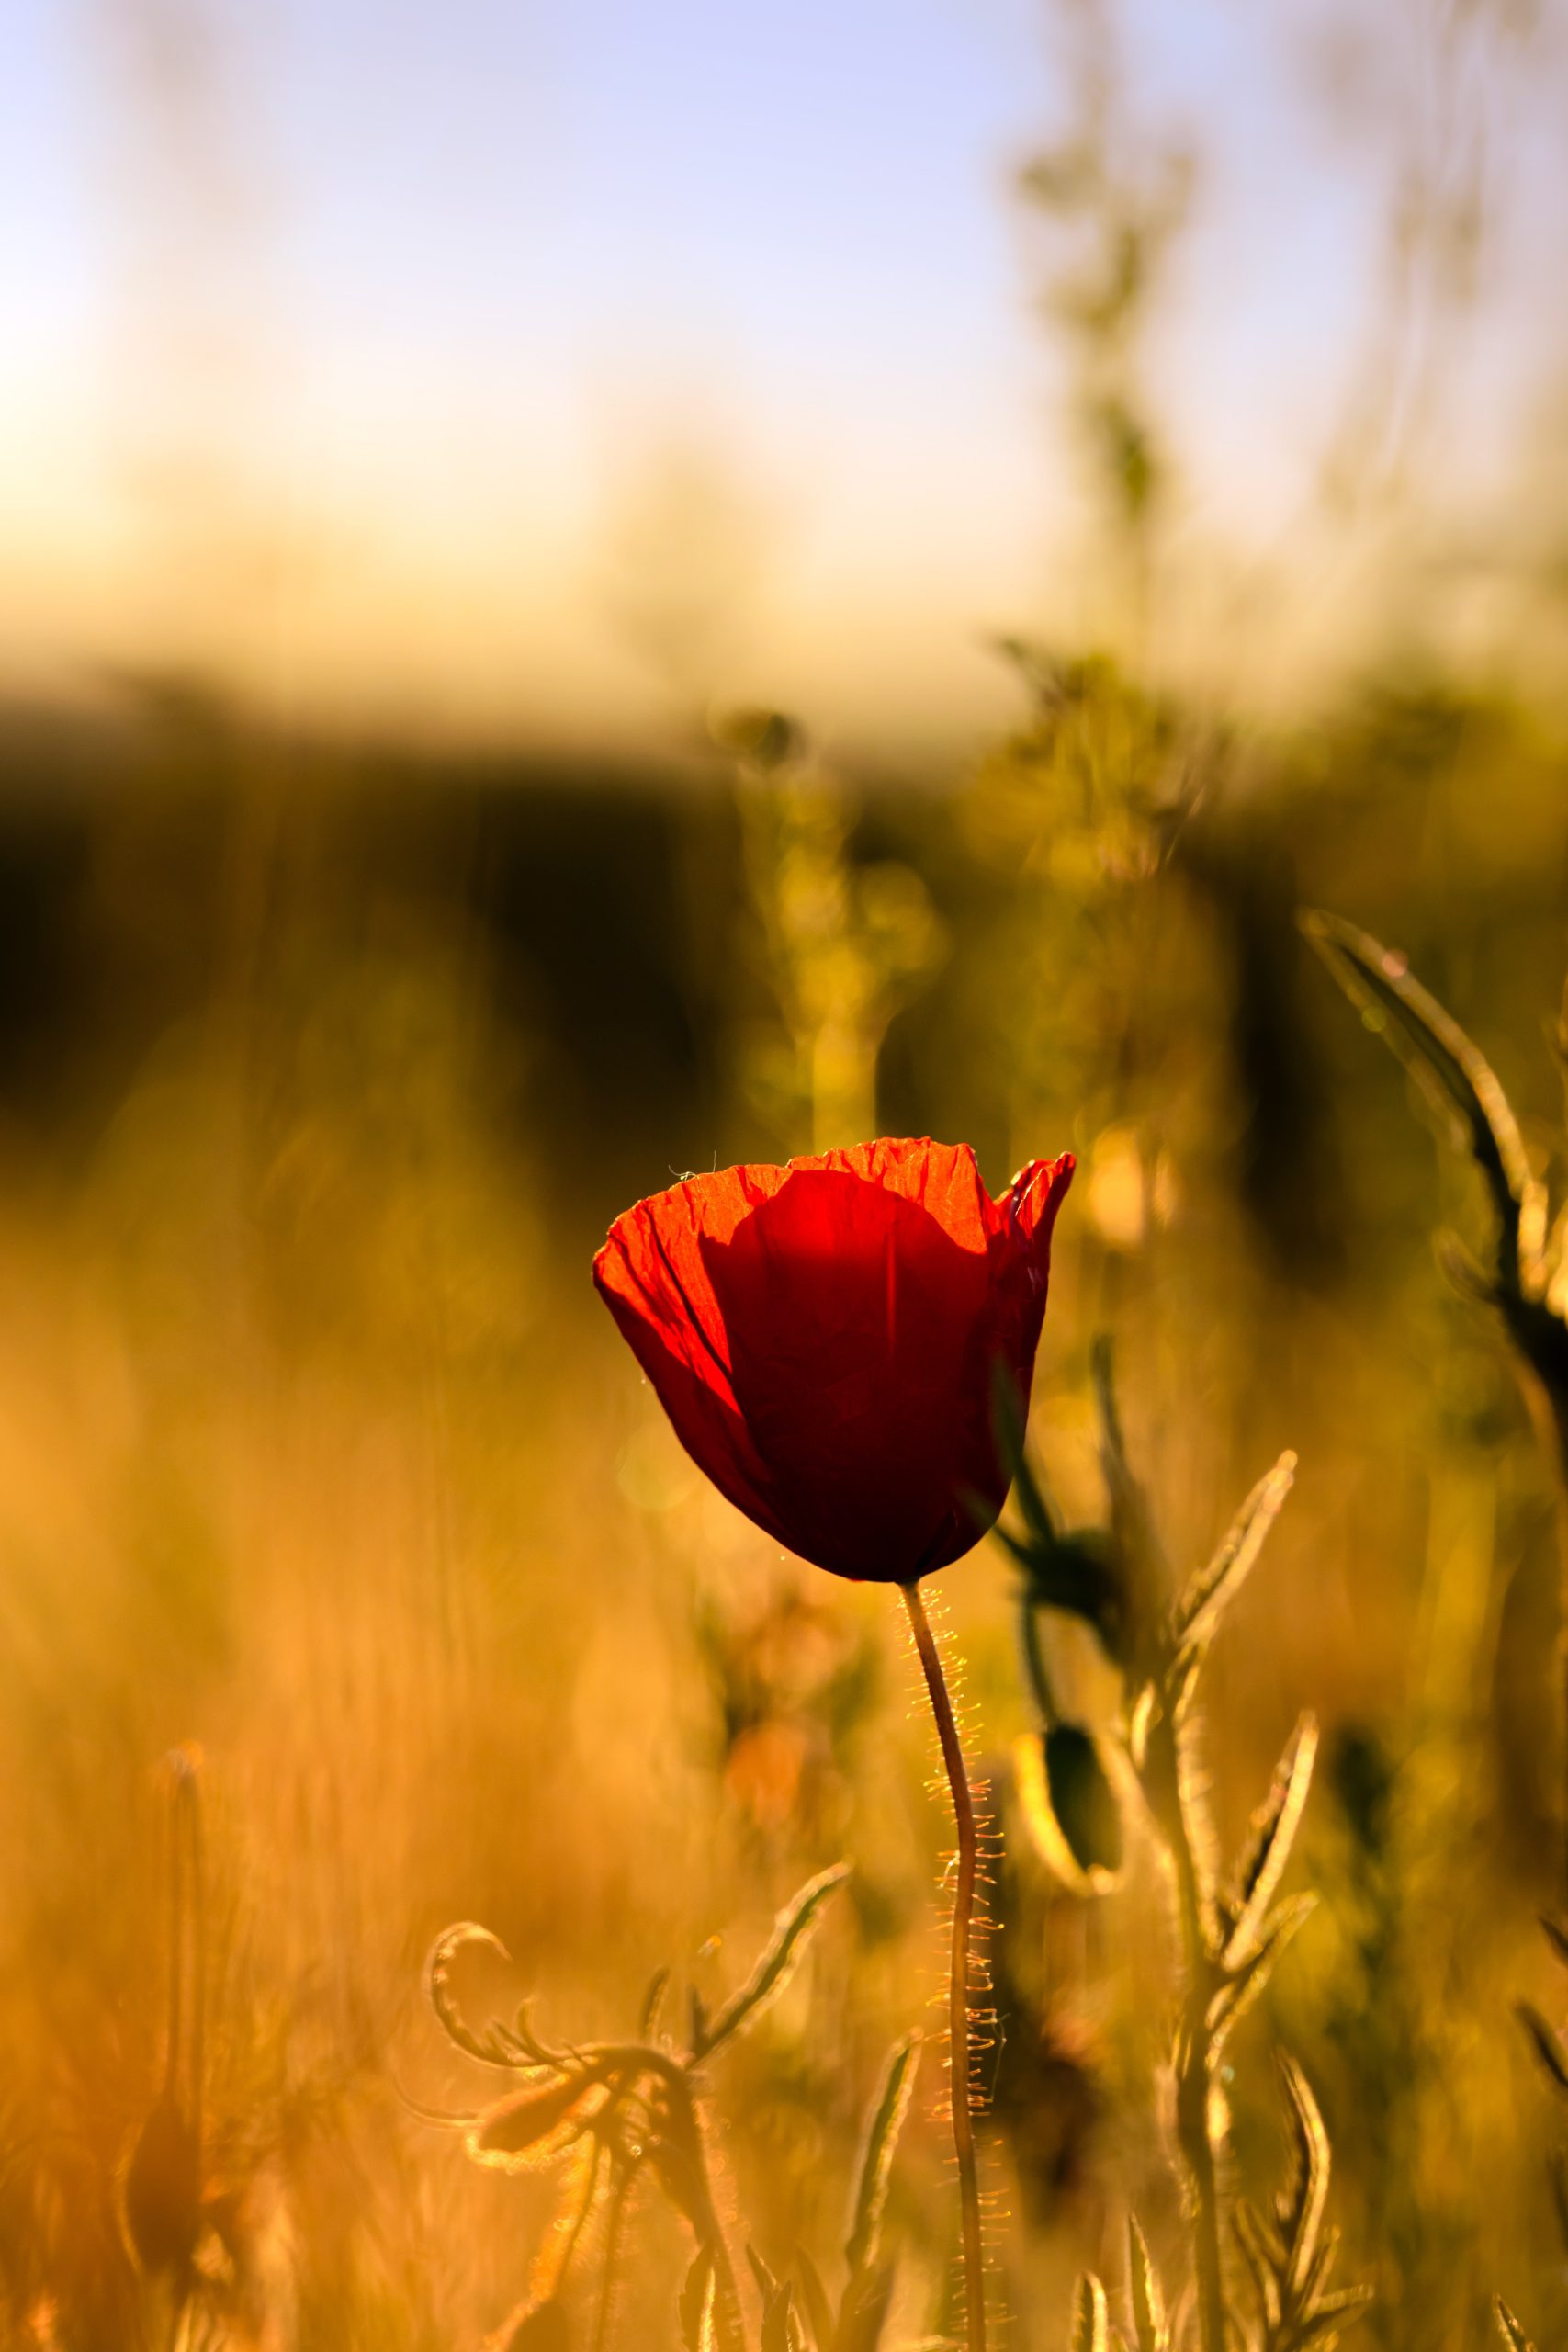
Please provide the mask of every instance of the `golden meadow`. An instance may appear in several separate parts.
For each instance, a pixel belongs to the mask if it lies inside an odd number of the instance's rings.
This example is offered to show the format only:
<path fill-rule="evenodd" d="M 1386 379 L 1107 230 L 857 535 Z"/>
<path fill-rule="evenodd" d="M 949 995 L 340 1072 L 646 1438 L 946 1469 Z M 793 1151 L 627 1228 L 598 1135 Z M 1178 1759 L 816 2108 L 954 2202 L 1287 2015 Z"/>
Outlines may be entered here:
<path fill-rule="evenodd" d="M 1032 175 L 1028 200 L 1083 248 L 1049 312 L 1077 367 L 1085 478 L 1100 513 L 1106 622 L 1076 645 L 1008 644 L 1018 718 L 973 759 L 874 766 L 817 745 L 806 715 L 715 706 L 617 761 L 283 736 L 209 677 L 128 678 L 91 713 L 11 709 L 0 739 L 0 2333 L 18 2347 L 510 2347 L 510 2352 L 908 2352 L 964 2340 L 942 2041 L 948 1808 L 895 1600 L 793 1564 L 705 1486 L 592 1295 L 588 1265 L 614 1215 L 685 1171 L 886 1134 L 972 1140 L 994 1190 L 1031 1156 L 1073 1149 L 1080 1170 L 1058 1227 L 1021 1503 L 933 1589 L 988 1833 L 980 2140 L 993 2339 L 1016 2350 L 1204 2342 L 1205 2211 L 1233 2340 L 1260 2352 L 1558 2343 L 1568 2325 L 1568 1978 L 1561 1428 L 1568 751 L 1555 688 L 1498 684 L 1432 631 L 1272 719 L 1156 673 L 1166 500 L 1156 397 L 1134 358 L 1141 302 L 1181 219 L 1176 178 L 1142 204 L 1083 141 Z M 684 2052 L 727 2016 L 737 2027 L 695 2076 L 701 2194 L 653 2075 L 605 2139 L 582 2106 L 497 2123 L 495 2104 L 608 2046 Z M 1134 1671 L 1071 1600 L 1073 1575 L 1137 1574 L 1166 1608 L 1220 1550 L 1182 1757 L 1154 1771 L 1181 1644 Z M 1043 1770 L 1041 1693 L 1082 1738 L 1077 1776 Z M 1529 581 L 1530 629 L 1561 645 L 1561 577 Z M 1223 1544 L 1250 1492 L 1243 1583 Z M 1219 1980 L 1249 1971 L 1233 2028 Z"/>

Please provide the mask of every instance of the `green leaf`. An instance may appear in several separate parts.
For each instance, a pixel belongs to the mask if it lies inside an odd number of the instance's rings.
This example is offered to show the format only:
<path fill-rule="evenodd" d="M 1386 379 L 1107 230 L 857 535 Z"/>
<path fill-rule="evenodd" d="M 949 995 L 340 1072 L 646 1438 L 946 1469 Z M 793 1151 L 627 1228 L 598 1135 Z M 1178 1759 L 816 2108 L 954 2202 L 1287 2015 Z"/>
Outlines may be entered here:
<path fill-rule="evenodd" d="M 1233 2211 L 1233 2224 L 1236 2239 L 1247 2266 L 1264 2326 L 1266 2342 L 1280 2329 L 1282 2314 L 1279 2276 L 1286 2258 L 1270 2226 L 1249 2202 L 1241 2199 Z"/>
<path fill-rule="evenodd" d="M 716 2276 L 714 2248 L 709 2241 L 700 2242 L 685 2278 L 678 2302 L 678 2313 L 685 2352 L 714 2352 Z"/>
<path fill-rule="evenodd" d="M 778 1916 L 772 1937 L 746 1982 L 733 1994 L 711 2020 L 694 2018 L 692 2054 L 696 2059 L 705 2058 L 748 2022 L 783 1986 L 800 1954 L 805 1940 L 829 1897 L 850 1875 L 851 1865 L 842 1862 L 825 1871 L 810 1881 Z"/>
<path fill-rule="evenodd" d="M 1297 2301 L 1304 2300 L 1323 2223 L 1331 2171 L 1331 2148 L 1319 2108 L 1303 2071 L 1289 2053 L 1280 2052 L 1279 2064 L 1291 2112 L 1292 2137 L 1292 2176 L 1280 2215 L 1290 2243 L 1288 2284 Z"/>
<path fill-rule="evenodd" d="M 1376 1027 L 1462 1146 L 1467 1146 L 1485 1179 L 1503 1228 L 1505 1273 L 1512 1283 L 1530 1292 L 1536 1283 L 1545 1239 L 1545 1191 L 1531 1175 L 1517 1123 L 1496 1075 L 1463 1030 L 1410 974 L 1404 956 L 1387 949 L 1371 934 L 1335 916 L 1315 910 L 1300 918 L 1303 931 L 1368 1024 Z"/>
<path fill-rule="evenodd" d="M 786 2282 L 780 2288 L 777 2297 L 764 2311 L 761 2333 L 761 2352 L 794 2352 L 791 2322 L 791 2286 Z"/>
<path fill-rule="evenodd" d="M 883 2261 L 854 2272 L 846 2289 L 832 2352 L 877 2352 L 890 2310 L 896 2267 L 889 2261 Z"/>
<path fill-rule="evenodd" d="M 1255 1563 L 1263 1544 L 1290 1491 L 1296 1468 L 1296 1455 L 1288 1450 L 1254 1488 L 1215 1554 L 1205 1566 L 1192 1577 L 1173 1611 L 1172 1628 L 1176 1647 L 1201 1652 L 1211 1639 L 1224 1610 L 1236 1594 Z"/>
<path fill-rule="evenodd" d="M 1362 2314 L 1374 2299 L 1374 2290 L 1365 2286 L 1338 2290 L 1303 2316 L 1298 2323 L 1294 2340 L 1303 2352 L 1309 2347 L 1318 2347 L 1324 2352 Z"/>
<path fill-rule="evenodd" d="M 1143 1488 L 1131 1469 L 1115 1393 L 1112 1346 L 1108 1337 L 1102 1334 L 1095 1340 L 1091 1351 L 1091 1367 L 1100 1433 L 1101 1467 L 1110 1500 L 1111 1534 L 1116 1555 L 1131 1579 L 1134 1599 L 1166 1589 L 1166 1563 Z"/>
<path fill-rule="evenodd" d="M 671 1972 L 668 1966 L 660 1966 L 653 1974 L 646 1990 L 639 2016 L 638 2039 L 645 2042 L 649 2041 L 656 2032 L 664 1997 L 669 1984 Z"/>
<path fill-rule="evenodd" d="M 1559 2089 L 1568 2094 L 1568 2053 L 1555 2030 L 1530 2003 L 1522 2000 L 1516 2004 L 1516 2011 L 1525 2028 L 1540 2061 Z"/>
<path fill-rule="evenodd" d="M 747 2248 L 748 2259 L 758 2285 L 762 2309 L 760 2352 L 794 2352 L 795 2335 L 791 2316 L 792 2288 L 788 2281 L 780 2282 L 753 2247 L 749 2244 Z"/>
<path fill-rule="evenodd" d="M 1510 2348 L 1510 2352 L 1535 2352 L 1535 2348 L 1507 2303 L 1499 2296 L 1494 2299 L 1494 2313 L 1498 2330 L 1504 2341 Z"/>
<path fill-rule="evenodd" d="M 1129 2288 L 1136 2352 L 1169 2352 L 1170 2339 L 1162 2290 L 1143 2230 L 1135 2215 L 1128 2215 Z"/>
<path fill-rule="evenodd" d="M 863 2150 L 845 2255 L 852 2275 L 874 2263 L 896 2150 L 912 2099 L 919 2052 L 919 2036 L 911 2033 L 894 2047 L 886 2063 Z"/>
<path fill-rule="evenodd" d="M 795 2267 L 817 2352 L 833 2352 L 834 2327 L 830 2305 L 818 2268 L 807 2249 L 802 2246 L 796 2248 Z"/>
<path fill-rule="evenodd" d="M 1253 1817 L 1248 1841 L 1236 1871 L 1227 1909 L 1232 1929 L 1223 1953 L 1223 1965 L 1232 1973 L 1256 1946 L 1261 1926 L 1286 1869 L 1309 1792 L 1318 1741 L 1316 1720 L 1308 1713 L 1302 1717 L 1277 1770 L 1269 1796 Z"/>
<path fill-rule="evenodd" d="M 1047 1550 L 1056 1538 L 1051 1513 L 1027 1454 L 1025 1443 L 1026 1425 L 1012 1375 L 1005 1363 L 999 1359 L 993 1365 L 991 1384 L 991 1408 L 993 1433 L 1002 1465 L 1007 1469 L 1030 1536 L 1040 1550 Z M 1010 1547 L 1020 1550 L 1009 1538 Z"/>
<path fill-rule="evenodd" d="M 1207 2011 L 1210 2033 L 1215 2052 L 1261 1992 L 1284 1949 L 1316 1906 L 1316 1895 L 1307 1893 L 1285 1902 L 1264 1923 L 1255 1950 L 1213 1997 Z"/>
<path fill-rule="evenodd" d="M 1107 2301 L 1103 2286 L 1093 2273 L 1086 2272 L 1079 2275 L 1075 2293 L 1070 2352 L 1111 2352 Z"/>

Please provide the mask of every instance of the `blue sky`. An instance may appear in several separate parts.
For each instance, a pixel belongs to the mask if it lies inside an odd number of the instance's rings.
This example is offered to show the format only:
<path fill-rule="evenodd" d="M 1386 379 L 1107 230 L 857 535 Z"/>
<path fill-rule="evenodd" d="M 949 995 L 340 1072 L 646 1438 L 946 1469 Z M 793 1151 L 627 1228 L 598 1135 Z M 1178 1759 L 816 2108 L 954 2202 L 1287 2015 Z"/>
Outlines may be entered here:
<path fill-rule="evenodd" d="M 609 592 L 621 512 L 671 445 L 704 450 L 759 521 L 750 605 L 715 687 L 803 699 L 853 726 L 897 700 L 909 722 L 983 720 L 1004 693 L 976 639 L 988 626 L 1080 617 L 1081 523 L 1058 367 L 1031 306 L 1040 264 L 1009 187 L 1015 164 L 1063 118 L 1062 7 L 1001 0 L 11 0 L 0 16 L 0 481 L 13 521 L 0 554 L 0 605 L 27 678 L 56 685 L 127 657 L 211 661 L 287 707 L 331 703 L 438 726 L 637 729 L 657 716 L 660 689 L 618 636 Z M 1337 126 L 1315 85 L 1358 21 L 1313 0 L 1125 0 L 1119 17 L 1134 124 L 1200 146 L 1199 200 L 1149 351 L 1162 413 L 1181 460 L 1184 528 L 1249 556 L 1293 526 L 1350 378 L 1376 292 L 1389 161 L 1385 142 Z M 1563 258 L 1551 232 L 1562 51 L 1548 38 L 1502 144 L 1525 187 L 1496 300 L 1461 341 L 1454 387 L 1472 452 L 1508 441 L 1524 386 L 1562 358 L 1540 295 Z M 1396 109 L 1412 56 L 1395 44 L 1365 52 L 1361 78 Z M 199 70 L 159 74 L 171 40 Z"/>

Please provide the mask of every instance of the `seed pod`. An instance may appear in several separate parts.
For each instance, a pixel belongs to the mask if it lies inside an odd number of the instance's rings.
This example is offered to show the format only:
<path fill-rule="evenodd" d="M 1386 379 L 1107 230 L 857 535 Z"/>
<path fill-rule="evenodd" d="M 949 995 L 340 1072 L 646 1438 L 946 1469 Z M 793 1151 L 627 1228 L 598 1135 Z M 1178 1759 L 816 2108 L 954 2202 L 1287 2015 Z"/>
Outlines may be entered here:
<path fill-rule="evenodd" d="M 127 2234 L 140 2267 L 148 2275 L 188 2271 L 201 2231 L 201 2163 L 197 2135 L 174 2098 L 165 2090 L 151 2109 L 130 2156 L 122 2189 Z"/>
<path fill-rule="evenodd" d="M 1118 1797 L 1107 1764 L 1114 1762 L 1114 1749 L 1077 1725 L 1057 1724 L 1042 1735 L 1024 1736 L 1014 1746 L 1015 1786 L 1021 1811 L 1038 1851 L 1060 1882 L 1077 1894 L 1098 1894 L 1113 1884 L 1123 1862 L 1124 1836 Z"/>

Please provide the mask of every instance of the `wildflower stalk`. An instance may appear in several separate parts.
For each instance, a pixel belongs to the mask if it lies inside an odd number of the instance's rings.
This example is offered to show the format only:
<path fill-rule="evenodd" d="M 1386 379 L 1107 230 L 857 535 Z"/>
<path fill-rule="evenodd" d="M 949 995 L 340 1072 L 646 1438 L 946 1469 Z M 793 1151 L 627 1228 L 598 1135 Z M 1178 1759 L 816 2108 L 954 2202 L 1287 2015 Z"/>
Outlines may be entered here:
<path fill-rule="evenodd" d="M 968 2352 L 985 2352 L 987 2335 L 979 2194 L 972 2112 L 969 2021 L 969 1971 L 978 1852 L 973 1797 L 942 1661 L 917 1582 L 900 1587 L 931 1702 L 953 1808 L 957 1842 L 949 1993 L 950 2070 L 953 2136 L 959 2177 Z"/>
<path fill-rule="evenodd" d="M 1198 2328 L 1201 2352 L 1226 2352 L 1227 2328 L 1222 2245 L 1220 2156 L 1213 2131 L 1213 2078 L 1216 2054 L 1210 2027 L 1211 2004 L 1219 1987 L 1212 1964 L 1208 1918 L 1213 1907 L 1206 1893 L 1201 1857 L 1210 1847 L 1210 1835 L 1198 1778 L 1182 1765 L 1179 1727 L 1170 1713 L 1163 1712 L 1150 1729 L 1144 1783 L 1172 1867 L 1175 1881 L 1183 1982 L 1183 2004 L 1176 2062 L 1176 2120 L 1178 2143 L 1191 2188 Z"/>
<path fill-rule="evenodd" d="M 593 2341 L 593 2352 L 607 2352 L 622 2229 L 627 2199 L 637 2167 L 635 2161 L 619 2168 L 610 2201 Z"/>
<path fill-rule="evenodd" d="M 662 2083 L 665 2103 L 664 2128 L 668 2143 L 683 2173 L 693 2224 L 700 2245 L 706 2246 L 712 2262 L 715 2294 L 714 2339 L 719 2352 L 744 2352 L 745 2332 L 738 2279 L 708 2171 L 705 2139 L 686 2070 L 667 2065 Z"/>

